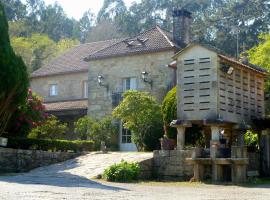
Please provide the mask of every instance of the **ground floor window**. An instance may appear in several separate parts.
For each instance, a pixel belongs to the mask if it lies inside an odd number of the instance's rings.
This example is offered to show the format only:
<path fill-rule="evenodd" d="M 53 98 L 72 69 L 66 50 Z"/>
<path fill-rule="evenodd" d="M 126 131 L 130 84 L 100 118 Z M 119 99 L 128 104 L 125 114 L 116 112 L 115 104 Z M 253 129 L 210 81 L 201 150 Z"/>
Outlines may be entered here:
<path fill-rule="evenodd" d="M 131 140 L 131 136 L 132 134 L 130 130 L 123 128 L 122 129 L 122 143 L 132 143 Z"/>

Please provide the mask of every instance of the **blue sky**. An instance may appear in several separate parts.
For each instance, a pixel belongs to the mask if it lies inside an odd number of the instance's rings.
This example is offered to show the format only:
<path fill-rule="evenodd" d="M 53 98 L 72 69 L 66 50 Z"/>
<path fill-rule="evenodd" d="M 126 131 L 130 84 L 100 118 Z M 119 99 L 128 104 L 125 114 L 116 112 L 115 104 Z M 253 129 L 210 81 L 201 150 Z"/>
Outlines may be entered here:
<path fill-rule="evenodd" d="M 52 4 L 57 1 L 63 8 L 66 13 L 69 17 L 73 17 L 76 19 L 80 19 L 85 11 L 86 11 L 90 9 L 96 14 L 102 6 L 103 4 L 103 0 L 44 0 L 47 5 L 50 4 Z M 139 2 L 142 0 L 124 0 L 124 1 L 128 7 L 129 6 L 133 3 L 131 2 Z"/>

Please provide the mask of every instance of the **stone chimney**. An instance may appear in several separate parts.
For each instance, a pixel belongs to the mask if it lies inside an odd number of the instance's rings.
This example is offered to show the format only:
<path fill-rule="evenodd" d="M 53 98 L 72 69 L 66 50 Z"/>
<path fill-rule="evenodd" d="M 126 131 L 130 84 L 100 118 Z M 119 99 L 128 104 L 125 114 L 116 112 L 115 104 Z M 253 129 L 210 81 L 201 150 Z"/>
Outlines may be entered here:
<path fill-rule="evenodd" d="M 174 9 L 173 12 L 173 39 L 175 43 L 182 47 L 188 45 L 191 41 L 190 27 L 192 22 L 192 17 L 190 12 L 184 9 Z"/>

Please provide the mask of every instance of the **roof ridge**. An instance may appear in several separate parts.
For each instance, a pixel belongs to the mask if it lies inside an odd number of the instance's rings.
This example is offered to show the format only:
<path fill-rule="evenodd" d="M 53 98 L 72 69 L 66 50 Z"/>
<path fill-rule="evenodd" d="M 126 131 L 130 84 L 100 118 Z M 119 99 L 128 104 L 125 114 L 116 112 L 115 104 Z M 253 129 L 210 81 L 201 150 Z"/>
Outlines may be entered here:
<path fill-rule="evenodd" d="M 165 38 L 172 47 L 175 47 L 175 45 L 168 37 L 163 31 L 164 31 L 160 26 L 156 25 L 156 26 L 158 30 Z"/>
<path fill-rule="evenodd" d="M 123 38 L 125 39 L 122 39 L 119 41 L 113 44 L 99 50 L 94 52 L 88 56 L 83 59 L 83 60 L 87 62 L 88 60 L 89 62 L 90 57 L 95 54 L 109 48 L 114 46 L 122 42 L 128 38 Z"/>
<path fill-rule="evenodd" d="M 75 47 L 86 45 L 95 44 L 103 42 L 106 42 L 116 40 L 121 40 L 125 38 L 111 38 L 113 39 L 103 40 L 93 42 L 81 43 L 73 46 L 72 48 Z"/>
<path fill-rule="evenodd" d="M 151 31 L 155 29 L 156 29 L 161 33 L 171 46 L 172 47 L 176 46 L 169 40 L 169 39 L 166 35 L 166 34 L 162 32 L 160 26 L 156 24 L 156 25 L 151 28 L 141 32 L 135 35 L 135 36 L 124 38 L 118 42 L 115 43 L 109 46 L 99 50 L 86 57 L 84 60 L 86 61 L 90 61 L 90 58 L 97 53 L 101 52 L 118 44 L 124 41 L 139 37 L 141 35 Z"/>

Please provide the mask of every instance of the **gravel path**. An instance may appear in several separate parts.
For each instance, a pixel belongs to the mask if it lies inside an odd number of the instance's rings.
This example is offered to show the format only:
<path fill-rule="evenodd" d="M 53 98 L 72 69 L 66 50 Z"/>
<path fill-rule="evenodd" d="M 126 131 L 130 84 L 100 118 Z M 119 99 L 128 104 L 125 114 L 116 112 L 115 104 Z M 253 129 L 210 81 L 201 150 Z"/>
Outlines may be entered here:
<path fill-rule="evenodd" d="M 66 162 L 42 168 L 36 169 L 28 173 L 22 174 L 15 176 L 10 176 L 0 177 L 0 199 L 3 200 L 84 200 L 103 200 L 107 199 L 116 200 L 122 200 L 126 199 L 137 200 L 149 200 L 147 199 L 160 200 L 216 200 L 270 200 L 270 185 L 259 186 L 250 188 L 248 187 L 226 186 L 202 185 L 190 185 L 188 186 L 164 184 L 153 185 L 147 184 L 131 184 L 109 183 L 89 179 L 89 177 L 95 176 L 100 173 L 104 167 L 113 163 L 121 161 L 121 159 L 128 160 L 138 160 L 148 158 L 153 154 L 125 153 L 97 154 L 92 153 Z"/>

